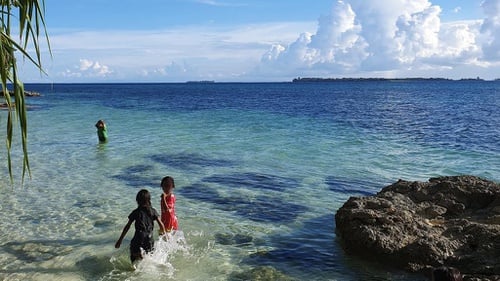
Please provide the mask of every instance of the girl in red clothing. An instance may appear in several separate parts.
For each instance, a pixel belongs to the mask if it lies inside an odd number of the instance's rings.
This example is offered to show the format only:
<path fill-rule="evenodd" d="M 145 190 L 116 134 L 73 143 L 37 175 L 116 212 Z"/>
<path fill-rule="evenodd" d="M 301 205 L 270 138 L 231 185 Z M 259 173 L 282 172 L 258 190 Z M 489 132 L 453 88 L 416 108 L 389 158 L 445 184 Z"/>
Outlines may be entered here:
<path fill-rule="evenodd" d="M 176 201 L 174 193 L 173 195 L 173 190 L 175 187 L 174 180 L 171 176 L 167 176 L 162 179 L 161 184 L 163 191 L 161 198 L 161 220 L 164 225 L 165 232 L 169 232 L 178 229 L 178 221 L 175 212 L 175 201 Z"/>

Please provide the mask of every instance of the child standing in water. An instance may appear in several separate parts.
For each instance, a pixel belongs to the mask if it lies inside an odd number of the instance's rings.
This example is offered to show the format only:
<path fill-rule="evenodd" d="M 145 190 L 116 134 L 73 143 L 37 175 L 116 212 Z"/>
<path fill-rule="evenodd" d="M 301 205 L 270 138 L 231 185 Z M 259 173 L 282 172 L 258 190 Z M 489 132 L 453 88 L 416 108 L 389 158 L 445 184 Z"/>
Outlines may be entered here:
<path fill-rule="evenodd" d="M 138 206 L 135 210 L 132 211 L 128 217 L 129 220 L 123 229 L 120 237 L 116 243 L 114 248 L 119 248 L 133 221 L 135 221 L 135 233 L 130 244 L 130 257 L 132 262 L 143 258 L 141 248 L 146 252 L 151 252 L 154 245 L 153 235 L 154 221 L 157 221 L 161 231 L 164 231 L 163 223 L 160 221 L 158 213 L 151 205 L 151 198 L 150 194 L 146 189 L 142 189 L 137 193 L 136 199 Z"/>
<path fill-rule="evenodd" d="M 98 120 L 95 126 L 97 128 L 97 132 L 98 138 L 100 142 L 106 142 L 108 137 L 106 125 L 103 120 Z"/>
<path fill-rule="evenodd" d="M 173 189 L 175 188 L 174 180 L 171 176 L 166 176 L 161 180 L 161 185 L 163 192 L 161 196 L 161 220 L 165 228 L 165 231 L 168 232 L 178 229 L 178 221 L 175 212 L 175 203 L 176 199 L 173 193 Z"/>

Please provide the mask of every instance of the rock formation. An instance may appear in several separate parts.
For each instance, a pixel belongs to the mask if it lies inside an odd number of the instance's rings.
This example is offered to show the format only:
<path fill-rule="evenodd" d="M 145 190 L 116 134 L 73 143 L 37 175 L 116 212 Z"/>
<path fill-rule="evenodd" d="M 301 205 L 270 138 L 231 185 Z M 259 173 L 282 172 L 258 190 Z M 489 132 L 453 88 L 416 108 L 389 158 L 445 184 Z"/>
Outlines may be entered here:
<path fill-rule="evenodd" d="M 24 91 L 24 95 L 27 97 L 40 97 L 41 95 L 40 93 L 33 91 Z M 9 95 L 12 96 L 14 96 L 14 92 L 10 91 L 9 90 Z M 1 89 L 0 92 L 0 96 L 4 96 L 4 93 Z"/>
<path fill-rule="evenodd" d="M 371 258 L 398 267 L 415 272 L 424 272 L 434 267 L 442 265 L 457 267 L 464 275 L 464 280 L 500 280 L 500 184 L 472 176 L 430 178 L 428 182 L 411 182 L 401 180 L 384 188 L 376 196 L 364 197 L 351 197 L 336 213 L 336 232 L 346 252 L 367 258 Z"/>

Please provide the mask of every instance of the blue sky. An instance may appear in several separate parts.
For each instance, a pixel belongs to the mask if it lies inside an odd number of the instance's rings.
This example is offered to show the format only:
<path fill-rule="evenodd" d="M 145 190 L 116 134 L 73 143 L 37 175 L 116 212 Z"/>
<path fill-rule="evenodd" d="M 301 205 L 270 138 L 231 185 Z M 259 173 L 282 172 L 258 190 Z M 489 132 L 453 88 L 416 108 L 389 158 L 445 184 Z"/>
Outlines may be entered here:
<path fill-rule="evenodd" d="M 42 64 L 48 75 L 42 75 L 27 62 L 21 64 L 22 78 L 25 82 L 182 82 L 192 80 L 213 80 L 223 82 L 246 81 L 289 81 L 296 77 L 440 77 L 455 79 L 477 77 L 488 79 L 500 78 L 500 0 L 433 0 L 235 0 L 152 0 L 145 2 L 122 0 L 95 0 L 79 1 L 45 0 L 47 28 L 52 50 L 52 58 L 45 47 Z"/>

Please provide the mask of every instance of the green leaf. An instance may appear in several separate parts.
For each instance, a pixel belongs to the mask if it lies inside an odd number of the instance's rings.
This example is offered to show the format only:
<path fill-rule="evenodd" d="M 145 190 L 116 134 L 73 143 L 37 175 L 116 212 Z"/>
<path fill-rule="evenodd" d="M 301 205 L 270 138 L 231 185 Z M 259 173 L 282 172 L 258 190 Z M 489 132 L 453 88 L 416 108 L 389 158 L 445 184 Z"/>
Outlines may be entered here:
<path fill-rule="evenodd" d="M 14 137 L 14 124 L 19 124 L 22 148 L 23 150 L 23 170 L 22 177 L 23 183 L 27 172 L 31 178 L 31 175 L 28 153 L 28 120 L 24 87 L 17 70 L 16 52 L 33 63 L 41 72 L 46 74 L 41 65 L 40 37 L 43 32 L 51 57 L 52 54 L 44 17 L 44 13 L 45 9 L 44 0 L 0 0 L 0 79 L 6 105 L 8 109 L 6 128 L 6 142 L 8 167 L 11 183 L 14 183 L 11 151 Z M 14 18 L 18 18 L 19 42 L 13 38 L 12 29 L 12 23 Z M 10 84 L 12 87 L 13 100 L 8 88 Z M 33 56 L 28 51 L 30 48 L 35 51 Z M 17 11 L 17 16 L 12 13 Z"/>

